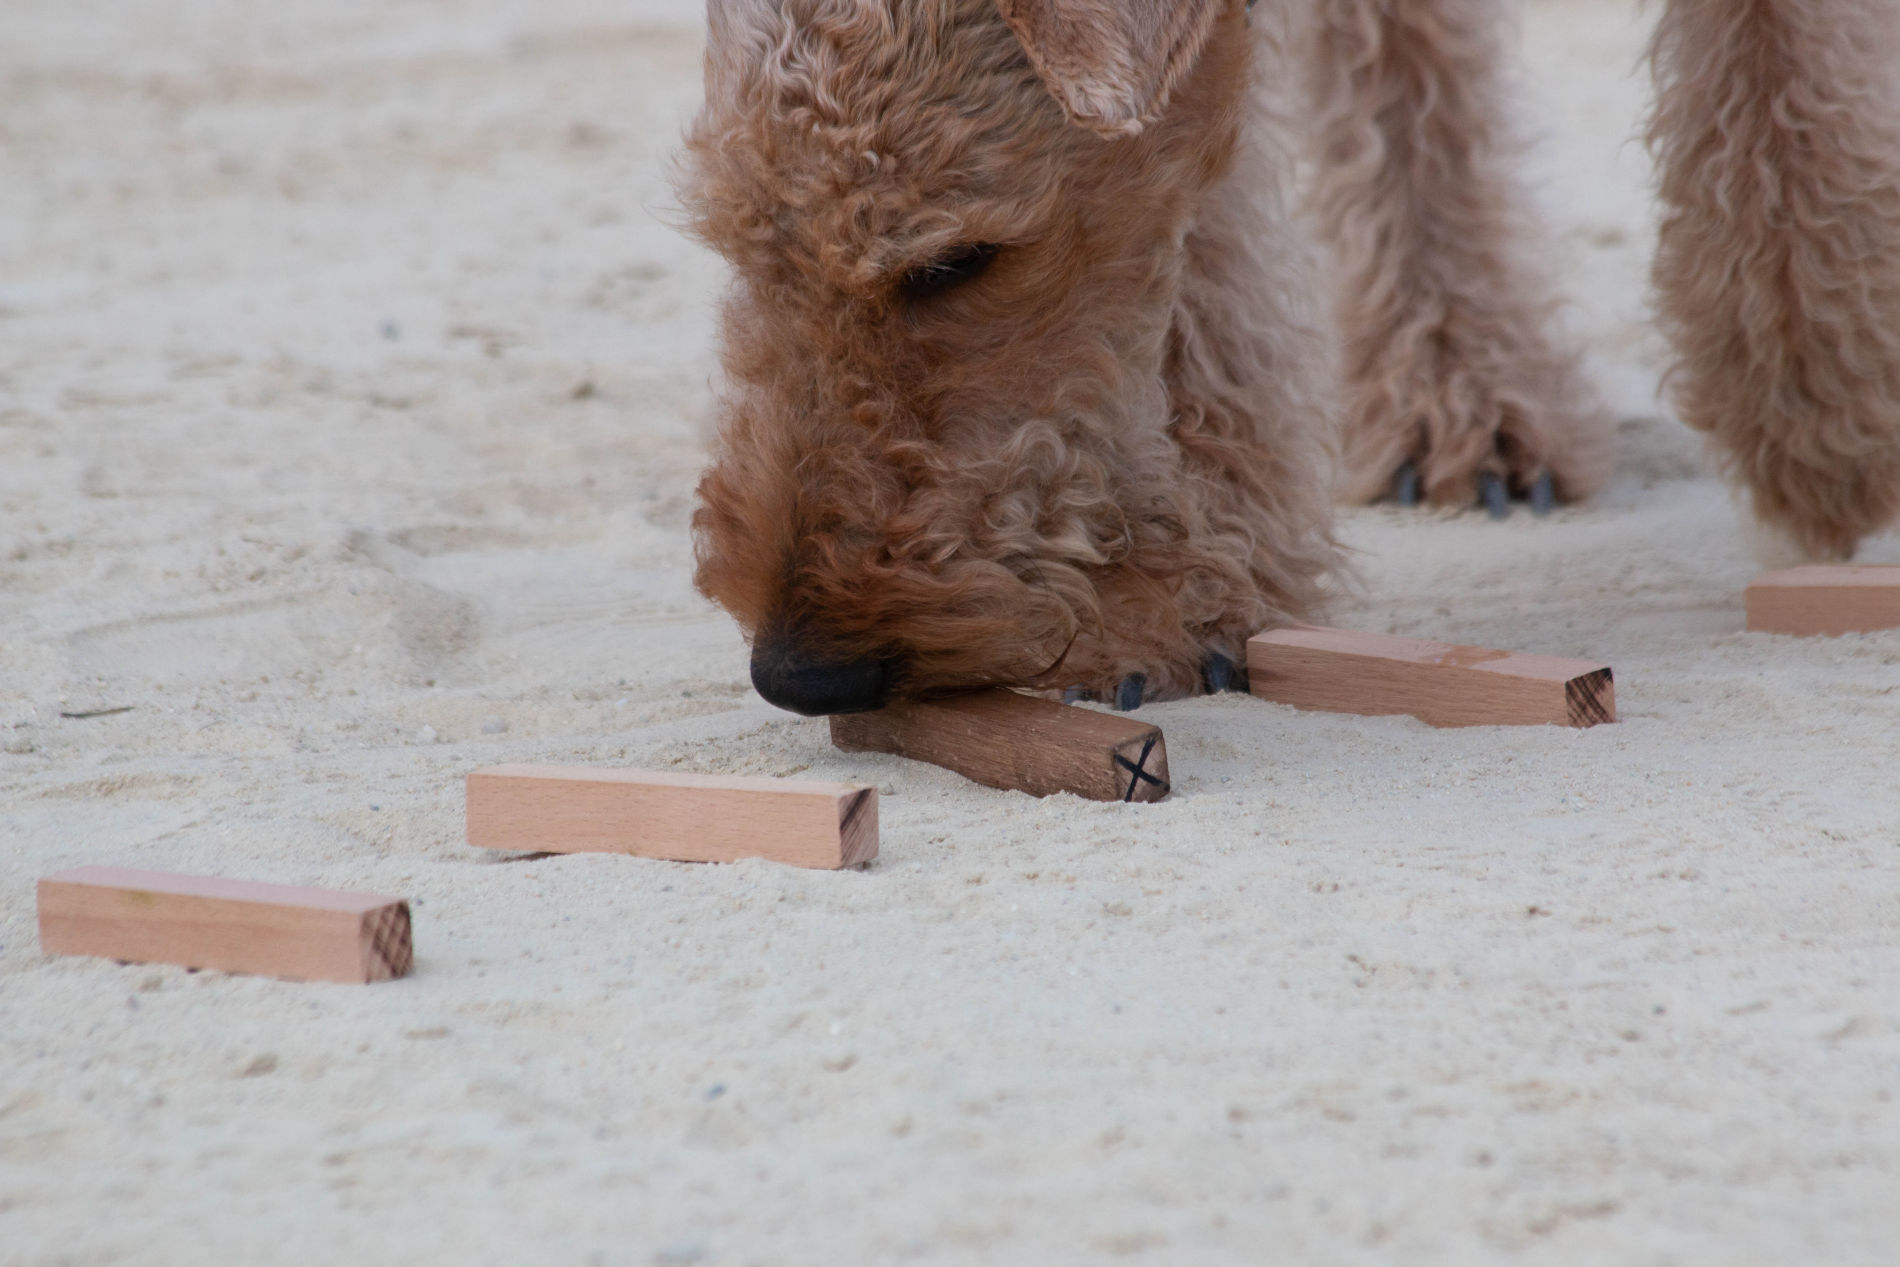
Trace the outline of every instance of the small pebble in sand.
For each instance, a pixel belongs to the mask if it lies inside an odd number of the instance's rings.
[[[432,744],[436,742],[438,737],[435,728],[430,725],[424,725],[416,734],[417,740],[424,744]]]
[[[483,721],[481,728],[482,734],[499,734],[506,733],[509,728],[507,721],[499,716],[491,716]]]

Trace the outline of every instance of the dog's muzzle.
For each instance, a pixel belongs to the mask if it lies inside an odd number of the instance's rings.
[[[891,683],[893,666],[887,661],[835,663],[803,657],[788,639],[762,634],[756,639],[751,660],[751,677],[756,690],[767,702],[807,717],[872,711],[884,705]]]

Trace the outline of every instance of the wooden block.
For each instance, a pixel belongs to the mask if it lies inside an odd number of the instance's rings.
[[[894,704],[874,712],[831,717],[832,742],[844,751],[889,753],[939,765],[987,786],[1044,796],[1064,791],[1099,801],[1156,801],[1171,790],[1165,744],[1160,728],[1127,718],[997,689],[932,701]]]
[[[476,770],[467,778],[467,841],[474,846],[512,850],[562,852],[611,852],[674,861],[721,862],[757,857],[810,868],[838,869],[870,861],[878,852],[878,806],[876,789],[832,782],[551,766],[505,765]]]
[[[1900,565],[1811,565],[1767,573],[1746,588],[1747,630],[1806,636],[1831,636],[1900,628]]]
[[[1266,631],[1248,640],[1249,687],[1255,696],[1301,708],[1369,715],[1409,714],[1437,727],[1550,724],[1583,727],[1615,721],[1613,673],[1608,666],[1586,661],[1517,653],[1337,629],[1296,627]]]
[[[107,867],[83,867],[42,878],[38,885],[40,939],[44,953],[96,956],[296,979],[364,983],[403,977],[412,966],[411,917],[406,900],[380,895]]]

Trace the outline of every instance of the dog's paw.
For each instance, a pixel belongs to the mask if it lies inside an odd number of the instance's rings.
[[[1216,694],[1228,692],[1244,692],[1248,689],[1246,669],[1243,663],[1238,663],[1223,651],[1210,649],[1205,657],[1202,668],[1202,685],[1206,694]]]
[[[1077,685],[1068,686],[1063,693],[1063,702],[1067,704],[1104,699],[1112,703],[1117,710],[1126,712],[1138,709],[1147,696],[1148,678],[1145,673],[1136,672],[1125,675],[1110,689],[1104,692]]]
[[[1515,358],[1484,358],[1486,363],[1456,372],[1434,362],[1400,375],[1402,391],[1385,384],[1364,385],[1344,424],[1344,499],[1450,509],[1478,508],[1502,520],[1519,502],[1541,516],[1559,504],[1584,500],[1602,486],[1610,471],[1612,429],[1610,417],[1567,359],[1534,347]]]
[[[1175,698],[1196,694],[1214,694],[1231,691],[1245,692],[1247,688],[1246,668],[1222,650],[1208,649],[1198,668],[1197,680],[1191,685],[1183,685],[1178,673],[1152,674],[1138,671],[1126,674],[1099,689],[1074,684],[1063,690],[1063,703],[1072,704],[1084,701],[1103,701],[1124,712],[1136,711],[1144,702]]]
[[[1485,510],[1491,518],[1499,520],[1509,517],[1514,501],[1522,501],[1536,516],[1548,515],[1558,502],[1555,480],[1550,470],[1539,471],[1527,479],[1521,477],[1514,479],[1495,470],[1483,469],[1476,474],[1475,506]],[[1406,508],[1418,507],[1424,500],[1423,481],[1418,464],[1408,457],[1392,476],[1389,494],[1384,499]]]
[[[1120,711],[1127,712],[1137,710],[1143,701],[1147,686],[1147,675],[1140,673],[1132,673],[1123,678],[1117,685],[1113,698],[1114,706]]]

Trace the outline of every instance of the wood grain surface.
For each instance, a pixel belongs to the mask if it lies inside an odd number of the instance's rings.
[[[1900,565],[1810,565],[1764,574],[1745,589],[1747,630],[1802,636],[1833,636],[1900,628]]]
[[[812,868],[837,869],[869,861],[878,853],[878,808],[876,788],[820,781],[530,765],[503,765],[475,771],[467,778],[467,840],[470,845],[498,849],[557,852],[613,852],[674,861],[721,862],[756,857]]]
[[[365,983],[407,975],[413,961],[410,909],[406,900],[382,895],[108,867],[83,867],[42,878],[37,885],[41,947],[48,954],[87,955],[295,979]]]
[[[1093,800],[1149,802],[1164,798],[1171,789],[1164,736],[1158,726],[997,688],[933,701],[893,704],[875,712],[831,717],[832,742],[843,751],[889,753],[942,766],[986,786],[1044,796],[1066,791]]]
[[[1249,686],[1255,696],[1301,708],[1368,715],[1409,714],[1438,727],[1552,724],[1582,728],[1616,720],[1612,669],[1599,663],[1328,628],[1298,627],[1266,631],[1248,641]]]

